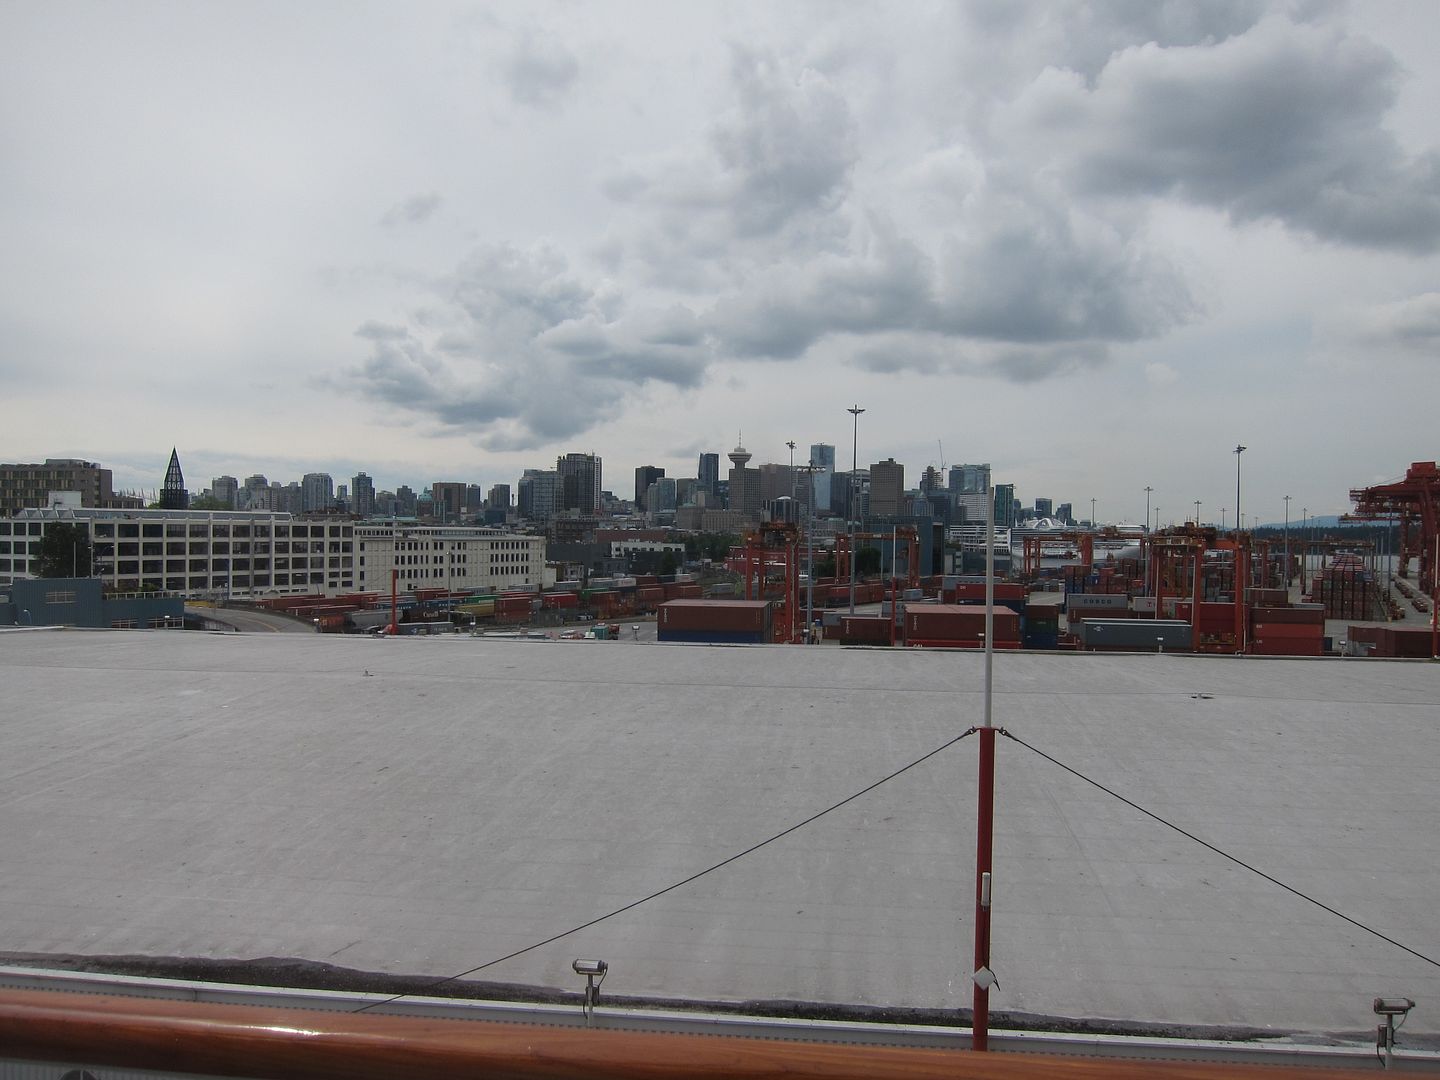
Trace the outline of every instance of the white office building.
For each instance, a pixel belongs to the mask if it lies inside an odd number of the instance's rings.
[[[81,526],[90,532],[94,575],[118,593],[151,590],[192,595],[224,595],[246,597],[349,592],[355,589],[353,540],[354,522],[332,518],[297,519],[286,513],[261,511],[129,510],[63,507],[22,510],[12,519],[0,519],[0,582],[33,576],[30,557],[49,523],[61,521]]]
[[[358,591],[389,591],[392,571],[398,572],[397,585],[401,591],[426,588],[459,591],[492,592],[553,584],[553,571],[547,580],[545,536],[511,534],[498,529],[466,526],[416,526],[406,522],[368,522],[354,525]]]

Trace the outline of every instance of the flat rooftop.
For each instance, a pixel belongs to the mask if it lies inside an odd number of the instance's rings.
[[[695,873],[847,797],[983,721],[983,654],[960,652],[278,635],[67,631],[0,634],[0,955],[61,960],[79,955],[209,959],[292,958],[393,975],[450,976],[559,933]],[[1440,956],[1440,676],[1425,662],[1006,652],[994,657],[994,722],[1061,761],[1308,895],[1430,957]],[[1004,737],[998,743],[991,1007],[999,1014],[1293,1033],[1373,1032],[1373,996],[1416,998],[1404,1036],[1440,1035],[1440,970],[1169,830]],[[475,975],[477,980],[574,990],[574,957],[607,959],[606,994],[702,1001],[784,1001],[929,1009],[970,1006],[977,738],[969,738],[778,842],[645,905]]]

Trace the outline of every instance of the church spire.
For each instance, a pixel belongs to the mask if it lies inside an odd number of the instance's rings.
[[[172,454],[168,465],[160,498],[160,509],[184,510],[189,508],[189,495],[185,487],[177,450],[172,447]]]

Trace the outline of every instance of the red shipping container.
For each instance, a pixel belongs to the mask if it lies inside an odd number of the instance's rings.
[[[840,622],[841,630],[838,636],[842,641],[846,641],[887,644],[891,641],[892,624],[890,619],[873,616],[842,616]]]
[[[658,614],[660,627],[672,630],[700,630],[758,632],[767,630],[770,622],[771,603],[767,601],[678,599],[661,604]]]
[[[905,635],[907,642],[914,643],[918,640],[939,640],[944,641],[981,640],[984,631],[985,609],[983,605],[926,605],[909,607],[905,613]],[[1020,619],[1017,613],[1007,608],[996,606],[994,610],[993,623],[996,643],[1020,640]]]

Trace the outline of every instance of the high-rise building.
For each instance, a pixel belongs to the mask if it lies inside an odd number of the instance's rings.
[[[634,501],[637,507],[643,510],[648,509],[646,496],[651,485],[660,478],[665,476],[665,469],[647,465],[636,468],[635,473],[635,496]]]
[[[973,494],[986,492],[990,484],[991,469],[989,464],[974,465],[970,464],[952,465],[949,475],[949,490],[955,494]]]
[[[467,486],[464,482],[432,482],[431,490],[432,514],[443,523],[447,522],[456,523],[460,522],[466,508]]]
[[[799,494],[796,483],[796,475],[788,464],[767,463],[759,467],[760,496],[761,508],[767,512],[773,503],[782,498],[798,498]]]
[[[301,478],[302,512],[322,512],[329,509],[334,499],[333,480],[329,473],[307,473]]]
[[[1055,509],[1055,518],[1068,524],[1074,524],[1073,511],[1073,505],[1070,503],[1061,503]]]
[[[111,470],[102,468],[98,464],[77,459],[49,458],[42,464],[0,464],[0,516],[15,514],[21,509],[47,506],[50,491],[79,491],[82,507],[111,507],[116,505]]]
[[[373,479],[361,470],[352,479],[352,512],[361,517],[369,517],[376,513],[376,500]]]
[[[707,453],[699,454],[697,477],[699,485],[713,498],[718,498],[720,494],[720,457],[718,453]]]
[[[396,490],[395,496],[396,514],[403,517],[415,517],[418,513],[418,497],[416,492],[407,485],[400,485]]]
[[[504,510],[508,512],[511,507],[511,489],[509,484],[494,484],[489,490],[486,500],[487,507],[492,510]]]
[[[239,485],[237,479],[232,476],[224,475],[213,479],[211,487],[212,497],[220,503],[223,509],[233,510],[238,508],[239,494]]]
[[[932,465],[925,468],[920,481],[919,489],[922,494],[928,495],[945,489],[946,483],[939,470]]]
[[[185,510],[189,508],[189,494],[186,489],[176,448],[172,448],[172,453],[165,476],[160,499],[160,508],[170,510]]]
[[[1053,499],[1045,497],[1037,497],[1035,501],[1035,513],[1037,517],[1049,517],[1054,516],[1053,505]]]
[[[997,484],[994,488],[994,501],[995,523],[997,527],[1013,527],[1016,523],[1016,503],[1013,484]]]
[[[660,476],[647,490],[647,512],[653,515],[673,513],[676,509],[678,500],[677,483],[675,478]]]
[[[263,474],[253,474],[245,479],[238,495],[238,509],[272,509],[269,498],[270,482]]]
[[[526,469],[517,484],[517,511],[521,517],[534,521],[547,521],[558,512],[560,500],[560,484],[558,471]]]
[[[869,513],[870,517],[885,518],[895,517],[901,514],[901,502],[904,491],[904,465],[891,458],[870,465],[870,494]]]
[[[809,464],[818,470],[811,477],[813,492],[813,505],[816,512],[832,510],[831,493],[831,481],[835,468],[835,448],[832,444],[819,443],[811,445],[809,452]]]
[[[598,455],[582,453],[569,453],[557,458],[557,471],[560,482],[560,510],[577,510],[583,514],[597,514],[602,507],[602,462]]]
[[[760,469],[746,467],[753,455],[739,444],[727,455],[732,464],[728,477],[729,509],[752,517],[758,516],[762,508],[760,485]]]

